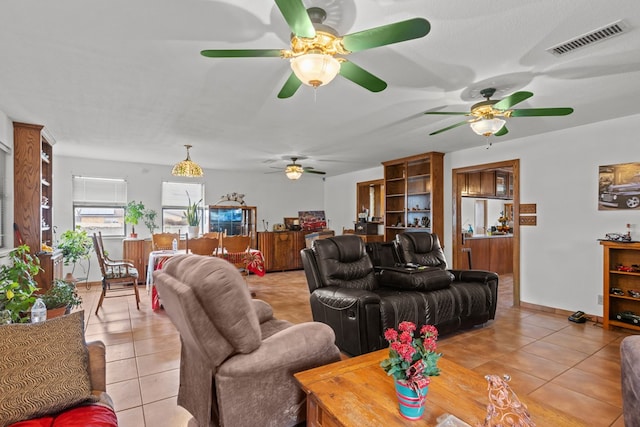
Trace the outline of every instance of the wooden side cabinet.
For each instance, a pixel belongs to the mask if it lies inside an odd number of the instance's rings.
[[[303,268],[300,252],[305,246],[305,232],[299,231],[283,232],[258,232],[258,249],[262,252],[264,259],[266,272],[293,270]]]
[[[123,240],[123,258],[133,261],[134,265],[138,272],[138,284],[142,284],[146,283],[146,268],[151,250],[151,239],[137,239],[127,238]]]
[[[54,279],[63,279],[63,254],[61,250],[55,250],[52,252],[41,252],[37,254],[37,258],[39,259],[42,270],[35,278],[37,285],[41,292],[43,292],[49,289]]]
[[[640,298],[634,298],[629,294],[628,290],[640,290],[640,271],[626,271],[633,269],[632,265],[640,266],[640,242],[634,242],[626,243],[610,241],[600,241],[603,249],[603,325],[606,330],[616,326],[640,331],[640,317],[637,323],[630,317],[618,316],[624,312],[631,312],[640,316]],[[612,288],[619,288],[624,294],[618,295],[612,293]]]

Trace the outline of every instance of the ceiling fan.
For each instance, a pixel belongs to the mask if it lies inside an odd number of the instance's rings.
[[[469,123],[473,131],[479,135],[488,136],[492,135],[499,136],[507,134],[506,120],[499,118],[543,116],[563,116],[573,113],[573,108],[564,107],[554,108],[516,109],[512,109],[513,106],[533,96],[532,92],[523,91],[514,93],[500,100],[490,100],[491,96],[496,92],[496,88],[487,88],[480,91],[480,94],[487,99],[477,103],[472,106],[470,112],[440,112],[436,111],[423,113],[434,115],[461,115],[472,116],[472,118],[455,124],[428,134],[435,135]]]
[[[303,173],[309,173],[323,175],[327,173],[323,171],[316,170],[312,167],[303,167],[299,164],[295,162],[299,159],[296,157],[291,157],[292,163],[288,164],[285,169],[285,174],[288,179],[295,180],[299,179]]]
[[[292,32],[290,49],[209,50],[200,51],[202,56],[214,58],[264,57],[278,57],[290,59],[290,64],[293,71],[278,94],[278,98],[287,98],[292,96],[303,83],[315,88],[327,84],[338,74],[355,83],[373,92],[383,91],[388,86],[384,81],[343,57],[351,53],[413,39],[424,37],[430,30],[430,23],[425,18],[415,18],[341,36],[332,28],[322,24],[326,17],[326,13],[322,8],[312,7],[307,10],[301,0],[274,0]]]

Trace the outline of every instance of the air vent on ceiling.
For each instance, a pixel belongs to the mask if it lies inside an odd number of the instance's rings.
[[[577,49],[585,47],[611,38],[625,33],[629,31],[629,26],[622,20],[618,21],[585,34],[563,43],[547,49],[547,51],[557,56],[563,55],[571,52]]]

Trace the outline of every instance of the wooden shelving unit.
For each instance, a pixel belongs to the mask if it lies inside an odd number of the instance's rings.
[[[640,291],[640,272],[634,271],[618,271],[618,266],[625,266],[640,265],[640,242],[632,242],[626,243],[610,241],[601,241],[600,243],[603,247],[603,325],[606,330],[614,326],[640,331],[640,324],[627,323],[616,318],[617,314],[624,311],[630,311],[640,316],[640,298],[631,297],[627,291],[632,290]],[[609,292],[612,287],[621,288],[626,295],[614,295]]]
[[[385,241],[392,241],[397,234],[407,231],[424,231],[436,233],[442,240],[444,231],[443,208],[443,153],[432,152],[383,162],[384,170],[385,205]]]
[[[43,126],[38,125],[14,122],[14,222],[17,226],[24,243],[29,246],[31,254],[38,255],[43,271],[35,277],[41,290],[45,290],[49,288],[54,278],[62,278],[63,260],[61,251],[47,252],[42,252],[42,244],[53,246],[53,138],[47,136]]]

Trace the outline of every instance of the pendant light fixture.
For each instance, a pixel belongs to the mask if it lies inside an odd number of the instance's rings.
[[[183,145],[186,147],[187,153],[186,159],[178,163],[173,167],[172,171],[172,175],[176,176],[187,177],[203,177],[203,171],[201,167],[190,159],[189,149],[193,146],[189,145]]]
[[[493,117],[491,118],[482,118],[481,120],[475,121],[470,123],[470,126],[475,133],[479,135],[488,136],[492,135],[499,131],[505,125],[506,121],[498,118]]]

